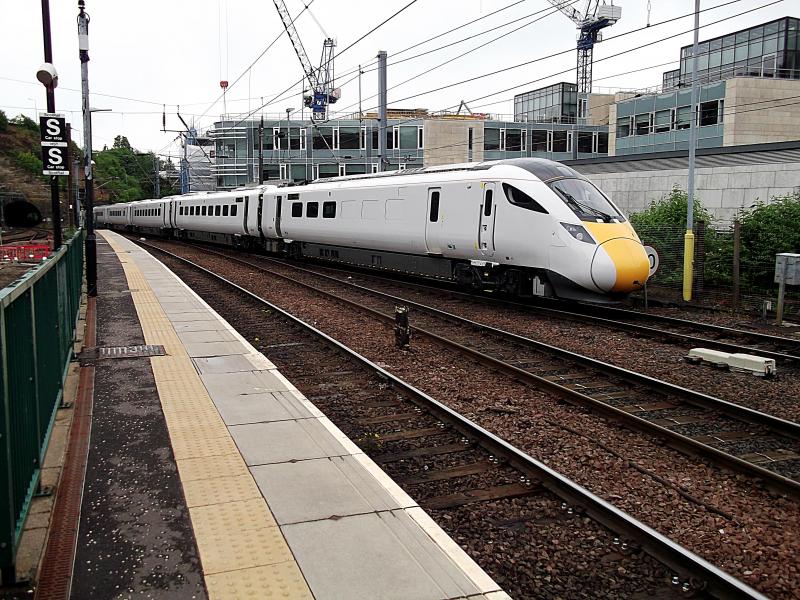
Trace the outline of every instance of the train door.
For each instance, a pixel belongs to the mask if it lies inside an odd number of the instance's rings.
[[[492,257],[495,251],[494,236],[494,227],[496,210],[495,199],[495,184],[490,182],[486,182],[482,184],[483,190],[483,200],[480,206],[480,212],[478,238],[478,247],[481,254],[486,257]]]
[[[257,226],[259,237],[263,240],[265,237],[263,231],[263,223],[262,219],[263,213],[264,195],[263,193],[258,195],[257,216]]]
[[[276,236],[280,238],[282,237],[281,227],[282,207],[282,196],[276,196],[275,221],[275,228]]]
[[[243,228],[246,235],[250,236],[250,231],[248,225],[249,207],[251,203],[251,196],[245,196],[244,200],[243,215]]]
[[[428,188],[427,199],[427,209],[425,229],[425,242],[428,254],[441,254],[440,237],[441,226],[440,213],[441,188]]]

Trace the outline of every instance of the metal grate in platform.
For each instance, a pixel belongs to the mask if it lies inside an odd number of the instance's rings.
[[[163,345],[148,345],[117,346],[119,347],[100,347],[86,348],[80,355],[80,361],[83,363],[106,359],[127,358],[140,358],[166,355],[165,349]]]

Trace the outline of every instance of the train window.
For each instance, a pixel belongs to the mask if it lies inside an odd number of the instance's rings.
[[[429,218],[430,222],[438,222],[439,212],[440,191],[432,191],[430,199],[430,207]]]
[[[201,214],[203,216],[208,216],[207,213],[207,206],[202,206],[201,211],[202,211]]]
[[[319,214],[319,202],[309,202],[306,206],[306,217],[313,218],[317,218]]]
[[[221,207],[222,206],[218,205],[214,208],[215,214],[215,216],[220,216],[221,212]]]
[[[546,210],[537,202],[527,194],[515,187],[508,184],[504,183],[503,188],[506,196],[510,203],[525,209],[546,214],[548,214]]]
[[[493,195],[493,189],[487,189],[485,193],[484,216],[490,216],[492,211]]]
[[[239,208],[235,204],[230,207],[230,216],[237,216],[237,209]],[[238,198],[237,201],[239,201]]]
[[[291,210],[292,217],[302,217],[303,210],[303,206],[302,202],[293,202],[292,205],[292,212]]]
[[[614,219],[624,222],[624,218],[609,201],[593,184],[586,180],[569,178],[567,179],[560,179],[549,183],[550,186],[565,203],[581,220],[596,221],[600,219],[606,222],[610,222]]]
[[[229,206],[227,205],[223,205],[222,208],[222,216],[223,216],[227,217],[229,213]]]
[[[333,200],[329,202],[323,202],[323,218],[335,218],[336,214],[336,204]]]

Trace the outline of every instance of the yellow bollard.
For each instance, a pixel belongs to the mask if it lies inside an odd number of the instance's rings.
[[[685,235],[684,252],[683,285],[683,300],[689,302],[692,298],[693,263],[694,255],[694,235],[691,230],[687,230]]]

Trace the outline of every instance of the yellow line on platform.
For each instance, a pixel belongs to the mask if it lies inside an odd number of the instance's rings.
[[[174,328],[162,308],[146,277],[115,234],[99,231],[121,261],[147,344],[159,344],[165,347],[168,356],[154,357],[150,360],[200,555],[204,576],[210,599],[269,598],[314,599],[307,584],[278,526]]]

